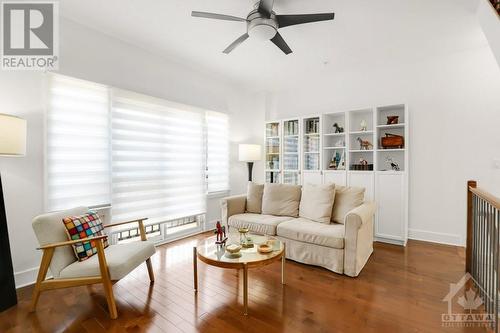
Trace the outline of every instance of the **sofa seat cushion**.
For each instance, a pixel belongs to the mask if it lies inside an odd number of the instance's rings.
[[[154,243],[149,241],[137,241],[123,244],[111,245],[105,249],[105,255],[110,274],[111,280],[117,280],[121,279],[155,253]],[[98,256],[97,254],[84,261],[80,262],[77,261],[64,268],[60,273],[59,278],[72,278],[96,276],[100,276],[100,270],[99,265]]]
[[[303,218],[299,218],[281,223],[277,227],[277,235],[286,238],[307,243],[340,249],[344,249],[344,241],[345,229],[344,225],[335,223],[329,224],[318,223],[314,221]]]
[[[230,227],[241,228],[248,228],[252,232],[269,235],[273,236],[276,235],[276,229],[277,225],[281,223],[289,220],[294,218],[285,216],[281,216],[265,215],[249,213],[245,213],[243,214],[238,214],[231,216],[228,220],[228,224]]]

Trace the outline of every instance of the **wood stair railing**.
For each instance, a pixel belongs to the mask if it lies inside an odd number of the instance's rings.
[[[494,321],[492,328],[494,332],[498,332],[499,295],[500,273],[500,199],[493,195],[477,187],[477,181],[467,181],[467,228],[466,251],[466,272],[470,273],[479,295],[484,302],[484,310],[486,314],[490,314]]]

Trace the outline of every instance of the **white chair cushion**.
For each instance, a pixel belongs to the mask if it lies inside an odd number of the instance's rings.
[[[228,220],[228,224],[230,227],[241,228],[249,228],[250,231],[260,234],[270,235],[272,236],[276,235],[276,226],[280,223],[292,219],[291,217],[283,216],[263,215],[259,214],[247,213],[242,214],[238,214],[231,216]]]
[[[106,259],[110,274],[111,280],[117,280],[121,279],[155,253],[154,243],[149,241],[138,241],[123,244],[111,245],[107,248],[105,250]],[[77,261],[64,268],[60,273],[59,278],[76,278],[83,277],[100,276],[100,272],[98,254],[97,254],[86,260],[81,262]]]
[[[289,239],[333,248],[342,249],[344,248],[344,241],[345,229],[344,225],[335,223],[331,224],[318,223],[304,218],[299,218],[281,223],[277,226],[277,235]]]
[[[299,208],[299,215],[300,217],[309,219],[317,222],[330,224],[331,218],[335,195],[335,184],[318,185],[306,184],[302,188],[302,193]]]
[[[265,183],[262,202],[262,214],[297,217],[299,212],[299,205],[301,197],[301,186],[297,185],[269,183]]]

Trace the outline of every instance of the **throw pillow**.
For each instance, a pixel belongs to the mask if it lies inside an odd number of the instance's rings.
[[[338,223],[344,224],[345,217],[349,211],[363,204],[364,200],[364,196],[365,188],[357,187],[336,186],[336,191],[332,214],[332,221]]]
[[[285,184],[265,183],[262,202],[262,214],[297,217],[299,210],[299,206],[301,195],[301,186]]]
[[[103,231],[104,228],[98,214],[94,212],[89,212],[89,213],[77,216],[72,216],[63,218],[63,222],[66,228],[66,232],[70,240],[76,240],[96,236],[100,236],[104,234]],[[79,261],[84,261],[97,253],[96,241],[88,241],[84,242],[76,243],[72,246],[76,256]],[[105,249],[109,245],[106,238],[103,242]]]
[[[260,214],[262,210],[262,200],[264,188],[264,184],[257,184],[252,182],[248,182],[247,192],[246,205],[246,212],[251,213]]]
[[[306,184],[302,188],[302,192],[299,210],[299,216],[317,222],[329,224],[331,219],[335,196],[335,184],[319,185]]]

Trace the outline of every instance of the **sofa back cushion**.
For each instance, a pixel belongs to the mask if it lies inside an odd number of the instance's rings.
[[[306,184],[302,188],[302,193],[299,208],[299,216],[317,222],[330,224],[335,196],[335,184],[319,185]]]
[[[299,212],[299,205],[301,197],[301,187],[297,185],[266,183],[264,186],[262,205],[262,214],[297,217]]]
[[[262,201],[264,188],[264,184],[257,184],[252,182],[248,182],[247,190],[246,207],[246,212],[251,213],[260,214],[262,211]]]
[[[339,186],[337,185],[335,189],[336,191],[334,205],[333,203],[332,220],[333,222],[340,223],[344,224],[347,213],[353,209],[363,204],[364,200],[364,196],[365,188],[359,187],[353,187]]]

